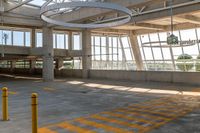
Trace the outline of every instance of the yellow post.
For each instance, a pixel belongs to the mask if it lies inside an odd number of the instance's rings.
[[[8,90],[5,86],[3,89],[2,87],[2,111],[3,121],[8,121],[9,120],[8,111]]]
[[[32,93],[31,100],[32,98],[32,133],[38,133],[38,97],[37,93]]]

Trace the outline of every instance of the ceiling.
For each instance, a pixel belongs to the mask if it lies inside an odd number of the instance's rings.
[[[128,31],[133,30],[136,34],[140,34],[148,32],[163,31],[169,30],[170,24],[171,24],[170,17],[170,4],[169,0],[90,0],[88,1],[110,2],[122,5],[129,8],[133,11],[133,18],[131,22],[125,25],[116,27],[112,27],[108,29],[94,29],[97,30],[108,30],[121,32],[122,31]],[[2,21],[6,25],[17,25],[39,27],[43,26],[44,22],[40,19],[40,10],[42,6],[49,4],[66,2],[71,1],[86,1],[88,0],[3,0],[0,7],[4,7],[4,12],[0,12]],[[114,21],[115,19],[119,19],[125,17],[124,14],[119,14],[121,13],[105,10],[99,9],[85,8],[71,9],[71,12],[66,12],[68,11],[63,9],[61,10],[57,10],[50,13],[54,14],[50,17],[57,19],[68,22],[83,23],[105,22],[110,21]],[[173,0],[174,22],[175,28],[180,29],[192,27],[200,27],[200,0]],[[69,28],[60,27],[53,25],[53,27],[60,29],[67,29]]]

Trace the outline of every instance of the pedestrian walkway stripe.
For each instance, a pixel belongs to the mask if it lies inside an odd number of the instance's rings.
[[[152,124],[150,125],[154,124],[154,122],[149,120],[146,120],[142,118],[132,117],[134,116],[128,116],[125,114],[119,114],[115,112],[110,113],[112,112],[104,112],[104,114],[106,114],[110,116],[112,116],[118,118],[127,119],[125,120],[140,122],[148,124]]]
[[[40,128],[38,132],[39,133],[58,133],[47,128]]]
[[[91,126],[96,128],[100,128],[103,129],[108,132],[121,133],[134,133],[130,131],[129,131],[119,128],[110,126],[103,124],[88,120],[83,118],[80,118],[75,120],[76,121],[83,124]]]
[[[68,130],[73,132],[80,133],[95,133],[95,132],[90,130],[79,127],[74,125],[67,122],[64,122],[57,125],[57,126]]]
[[[189,113],[195,109],[200,107],[199,104],[200,98],[192,96],[182,96],[176,95],[171,97],[165,98],[161,98],[143,102],[143,103],[132,104],[126,107],[119,108],[113,110],[91,115],[87,117],[82,117],[65,122],[52,125],[39,129],[40,133],[59,133],[57,130],[58,127],[66,130],[71,132],[82,133],[95,133],[104,130],[105,132],[120,133],[131,133],[135,132],[140,133],[145,133],[152,130],[180,117],[184,116]],[[190,103],[195,102],[194,105]],[[56,131],[52,131],[53,128]]]
[[[98,115],[94,115],[89,118],[92,118],[104,121],[117,124],[120,125],[121,125],[132,128],[139,129],[139,131],[143,130],[144,127],[137,124],[134,124],[129,122],[125,122],[121,120],[114,119],[105,117],[103,116]]]

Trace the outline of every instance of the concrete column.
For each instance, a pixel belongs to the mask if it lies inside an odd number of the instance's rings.
[[[91,31],[89,30],[83,30],[82,35],[82,74],[83,78],[89,78],[89,71],[91,67]]]
[[[130,37],[130,41],[132,48],[132,49],[134,56],[137,68],[137,70],[144,70],[143,62],[139,46],[137,36],[132,33],[134,32],[130,32],[129,37]]]
[[[13,73],[15,69],[16,63],[16,61],[11,61],[11,72]]]
[[[35,29],[32,29],[31,36],[31,47],[34,48],[36,47],[36,33]]]
[[[43,80],[48,82],[49,81],[53,81],[54,79],[54,58],[53,43],[53,32],[52,28],[51,28],[44,26],[43,29]]]
[[[16,65],[16,61],[11,61],[11,69],[14,69]]]
[[[68,40],[68,45],[69,43],[68,49],[71,53],[72,49],[72,32],[70,30],[68,36],[69,37]]]
[[[63,67],[63,59],[61,58],[59,59],[57,59],[56,62],[56,68],[57,70],[61,70]]]
[[[35,69],[36,64],[36,60],[30,60],[30,67],[31,69]]]

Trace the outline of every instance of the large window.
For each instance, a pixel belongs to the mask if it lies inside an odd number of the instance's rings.
[[[23,46],[30,47],[31,41],[30,43],[31,38],[30,34],[31,34],[29,30],[27,29],[11,29],[13,30],[7,29],[3,29],[1,30],[0,31],[0,45],[8,45],[19,46]]]
[[[53,39],[54,45],[53,43],[54,48],[59,49],[68,49],[68,34],[62,33],[54,33],[53,35]]]
[[[128,36],[117,36],[119,35],[114,36],[108,35],[109,36],[99,35],[93,35],[91,40],[92,42],[92,68],[95,69],[99,69],[118,70],[135,70],[136,68],[132,50]]]
[[[200,29],[190,29],[186,30],[174,31],[174,34],[178,37],[179,41],[183,41],[194,40],[197,42],[192,45],[188,46],[181,45],[177,47],[171,46],[173,47],[165,47],[166,45],[166,40],[169,33],[165,32],[154,33],[152,34],[147,34],[138,36],[138,39],[143,60],[145,65],[145,69],[147,70],[158,71],[187,71],[181,67],[189,67],[191,68],[186,70],[189,71],[199,71],[197,70],[199,59],[197,59],[197,58],[200,53],[199,44],[200,33]],[[188,60],[182,61],[181,63],[179,57],[185,54],[189,55],[192,59],[190,59],[188,64]]]
[[[37,32],[36,35],[36,47],[43,47],[43,44],[42,46],[43,42],[43,34],[41,32]]]
[[[75,32],[73,33],[72,34],[72,50],[81,50],[82,48],[82,38],[81,33],[76,32],[78,33]]]

